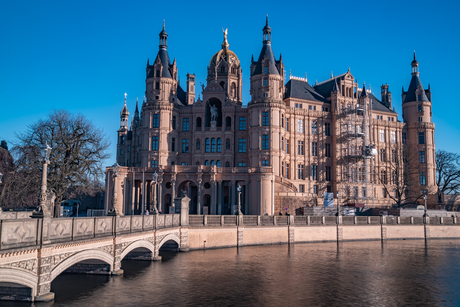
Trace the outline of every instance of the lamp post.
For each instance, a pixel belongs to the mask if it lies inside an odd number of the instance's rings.
[[[337,192],[337,216],[340,216],[341,215],[340,210],[340,203],[339,198],[340,194],[341,193]]]
[[[156,195],[156,190],[158,179],[158,175],[156,170],[152,176],[153,182],[153,203],[151,209],[152,213],[154,214],[158,214],[157,204]]]
[[[239,185],[237,186],[238,198],[238,215],[242,215],[241,208],[241,193],[242,189],[241,185]]]
[[[49,163],[50,154],[52,149],[47,143],[40,148],[41,160],[39,161],[43,162],[43,169],[42,176],[41,191],[39,205],[36,211],[33,212],[33,217],[50,217],[52,212],[47,208],[46,203],[47,195],[46,197],[47,183],[47,166]]]
[[[424,217],[425,217],[429,216],[427,214],[427,195],[425,194],[423,198],[424,200]]]
[[[2,179],[3,175],[4,174],[0,173],[0,185],[2,183]]]
[[[119,215],[116,207],[117,203],[117,194],[116,190],[117,188],[116,183],[116,179],[118,175],[120,165],[117,163],[115,163],[112,167],[113,186],[112,205],[112,206],[107,215],[112,216],[114,216]]]

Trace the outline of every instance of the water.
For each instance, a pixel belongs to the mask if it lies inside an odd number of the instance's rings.
[[[115,277],[71,274],[59,276],[52,284],[52,291],[56,294],[54,302],[40,303],[0,302],[1,306],[190,306],[405,306],[460,306],[460,240],[434,240],[427,242],[419,241],[360,242],[328,243],[264,246],[198,251],[175,254],[163,254],[163,262],[123,261],[124,276]]]

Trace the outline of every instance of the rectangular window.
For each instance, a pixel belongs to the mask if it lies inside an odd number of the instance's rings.
[[[175,152],[175,138],[172,138],[171,145],[171,151],[174,152]]]
[[[422,105],[418,105],[418,112],[422,112]]]
[[[406,144],[406,141],[407,135],[404,131],[402,134],[402,143],[405,144]]]
[[[317,142],[312,142],[312,156],[317,156]]]
[[[420,159],[420,163],[425,163],[425,151],[420,151],[419,154]]]
[[[304,192],[304,185],[302,184],[300,185],[299,186],[299,192],[302,193]]]
[[[379,130],[379,141],[381,142],[385,142],[385,135],[384,130]]]
[[[158,128],[159,126],[159,114],[153,114],[153,118],[152,125],[153,128]]]
[[[298,119],[297,122],[297,132],[299,133],[303,133],[303,121],[302,119]]]
[[[286,129],[285,127],[286,131],[289,131],[289,118],[286,118]]]
[[[158,89],[156,90],[160,89],[160,84],[161,83],[157,82],[155,84],[155,89]]]
[[[420,185],[426,185],[426,179],[425,172],[421,172],[420,175]]]
[[[317,185],[313,185],[313,193],[316,194],[318,193],[318,186]]]
[[[151,167],[158,167],[158,161],[156,160],[152,160],[151,163]]]
[[[240,167],[245,167],[246,165],[246,163],[244,162],[239,162],[238,165]]]
[[[262,115],[262,126],[268,126],[269,124],[269,112],[263,112]]]
[[[242,153],[246,152],[246,139],[239,139],[238,150],[241,154]]]
[[[239,130],[241,131],[245,131],[246,129],[246,117],[239,117]]]
[[[418,121],[421,122],[423,122],[423,117],[418,117]]]
[[[330,123],[325,123],[325,136],[330,136],[331,134],[330,127]]]
[[[264,87],[268,86],[268,79],[263,79],[263,86],[266,86]]]
[[[396,150],[392,150],[391,157],[391,161],[394,163],[396,163]]]
[[[385,162],[385,151],[384,149],[380,149],[380,160],[381,162]]]
[[[189,151],[189,140],[187,139],[182,139],[182,153],[188,153]]]
[[[268,135],[263,135],[262,138],[262,150],[269,150],[269,140]]]
[[[298,166],[297,169],[297,179],[304,179],[304,175],[303,170],[304,166],[301,164],[296,165]]]
[[[189,131],[189,118],[183,118],[182,125],[182,131]]]
[[[304,154],[304,150],[303,141],[298,141],[297,144],[297,153],[298,155],[302,155]]]
[[[392,144],[396,143],[396,133],[395,131],[391,131],[390,134],[390,139],[391,143],[394,143]]]
[[[419,132],[419,144],[425,144],[425,136],[424,132]]]
[[[152,139],[152,150],[158,150],[158,136],[153,136]]]
[[[311,165],[311,174],[312,180],[317,180],[317,165]]]
[[[289,141],[290,140],[286,139],[286,153],[289,154]]]
[[[325,146],[325,157],[331,157],[331,148],[330,144],[326,143]]]
[[[172,129],[175,130],[176,128],[176,116],[173,116],[172,119]]]
[[[216,150],[217,152],[221,152],[222,144],[221,138],[218,138],[217,141],[217,150]]]
[[[264,66],[263,70],[264,68],[264,74],[268,74],[268,66]]]
[[[311,125],[311,134],[316,135],[317,133],[317,122],[315,121],[313,121]]]
[[[286,176],[285,177],[289,179],[290,178],[289,173],[289,165],[290,164],[286,163]]]
[[[269,161],[267,160],[263,160],[262,162],[262,166],[268,167],[269,165]]]
[[[325,180],[327,181],[331,181],[331,168],[330,166],[326,166],[325,169]]]

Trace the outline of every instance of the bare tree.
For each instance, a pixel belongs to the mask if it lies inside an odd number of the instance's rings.
[[[436,150],[436,168],[438,192],[445,194],[459,194],[460,190],[460,155],[455,153],[451,153],[443,150]]]
[[[29,126],[27,132],[18,135],[19,143],[14,146],[13,151],[17,165],[17,171],[24,174],[28,182],[35,182],[36,178],[41,176],[42,162],[40,162],[40,147],[47,142],[52,148],[48,170],[48,189],[52,190],[56,196],[55,217],[59,214],[59,205],[62,201],[73,198],[81,194],[90,194],[99,191],[102,186],[100,182],[104,174],[103,161],[109,157],[106,151],[109,146],[106,136],[87,119],[82,114],[74,115],[65,110],[53,110],[45,120],[41,119]],[[26,194],[32,190],[38,194],[40,188],[38,184],[33,186],[27,185],[22,194]]]
[[[375,174],[379,181],[383,186],[388,197],[393,200],[398,207],[400,207],[406,203],[410,202],[414,202],[424,196],[418,188],[419,186],[419,172],[417,151],[412,149],[409,145],[397,144],[390,148],[390,156],[385,158],[387,161],[379,170],[375,169]]]

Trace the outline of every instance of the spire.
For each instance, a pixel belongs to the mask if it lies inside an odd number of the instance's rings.
[[[126,101],[127,97],[127,93],[124,94],[125,97],[124,102],[124,106],[120,114],[121,117],[127,117],[129,116],[129,112],[127,108]]]
[[[266,24],[264,28],[263,29],[263,41],[264,45],[267,44],[271,44],[271,29],[268,22],[268,13],[266,16]]]
[[[228,29],[227,27],[224,31],[223,27],[222,29],[224,37],[224,40],[221,46],[222,46],[222,49],[227,49],[228,51],[229,47],[229,44],[227,40]]]
[[[139,113],[138,104],[138,97],[136,100],[136,104],[135,115],[137,113],[138,114]],[[144,97],[144,103],[145,101],[145,95]]]
[[[339,87],[337,83],[337,79],[334,79],[335,82],[334,83],[333,87],[332,92],[338,92],[340,91]]]
[[[366,92],[365,82],[363,82],[363,87],[360,97],[364,98],[368,97],[367,90]]]
[[[159,48],[162,49],[167,49],[167,39],[168,35],[166,31],[165,30],[165,22],[163,19],[163,26],[162,30],[159,35],[160,37],[160,44]]]
[[[417,75],[419,74],[419,70],[418,68],[419,64],[417,60],[416,61],[416,56],[415,51],[414,49],[413,61],[411,63],[412,71],[412,75]]]

